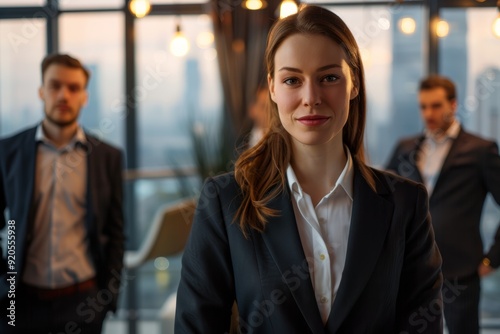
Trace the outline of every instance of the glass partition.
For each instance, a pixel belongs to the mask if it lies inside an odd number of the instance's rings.
[[[42,103],[38,96],[38,89],[41,84],[41,74],[40,65],[45,54],[46,34],[45,36],[46,23],[45,19],[12,19],[8,20],[0,20],[0,137],[5,137],[27,127],[36,125],[43,117]]]

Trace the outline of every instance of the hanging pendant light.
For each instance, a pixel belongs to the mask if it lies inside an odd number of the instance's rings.
[[[241,2],[241,4],[243,8],[250,10],[258,10],[263,9],[267,7],[267,2],[263,0],[246,0]]]
[[[145,16],[150,12],[151,8],[151,6],[149,0],[131,0],[129,3],[129,9],[132,14],[138,18],[141,18]]]
[[[190,48],[190,46],[189,42],[182,31],[180,23],[177,23],[176,27],[176,31],[174,37],[170,43],[170,51],[173,55],[177,57],[181,57],[185,56],[188,52]]]
[[[444,20],[441,20],[437,22],[436,31],[437,36],[441,38],[446,37],[449,33],[449,26],[448,22]]]
[[[415,20],[411,17],[404,17],[400,19],[398,24],[401,31],[403,33],[407,35],[412,35],[416,30],[416,24]]]
[[[284,18],[288,16],[292,15],[298,12],[298,7],[295,1],[291,0],[283,0],[280,5],[280,18]]]
[[[493,33],[496,38],[500,38],[500,0],[498,0],[497,3],[498,13],[496,18],[493,23],[492,28]]]

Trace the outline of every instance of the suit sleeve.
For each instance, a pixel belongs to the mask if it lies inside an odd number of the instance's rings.
[[[218,186],[212,179],[208,179],[202,190],[195,214],[191,234],[182,258],[182,265],[181,278],[177,294],[177,301],[175,321],[175,334],[187,333],[191,334],[198,333],[227,333],[230,325],[231,309],[234,299],[234,285],[228,239],[222,212],[222,204],[220,200]]]
[[[122,171],[123,169],[121,152],[118,152],[115,158],[111,160],[108,172],[111,181],[112,191],[111,205],[108,212],[108,218],[105,227],[105,233],[109,239],[105,250],[106,258],[106,268],[109,268],[108,276],[106,280],[108,289],[113,293],[113,300],[110,306],[110,310],[115,311],[117,307],[118,292],[122,276],[121,271],[123,267],[124,243],[124,226],[123,203],[123,186]]]
[[[483,156],[482,169],[484,185],[491,194],[498,205],[500,205],[500,157],[498,153],[498,147],[496,143],[491,143]],[[497,268],[500,266],[500,223],[499,225],[492,245],[486,256],[490,259],[492,267]]]
[[[407,227],[403,269],[400,278],[400,289],[397,308],[399,324],[397,333],[442,333],[442,302],[441,289],[443,281],[441,270],[441,257],[434,239],[434,234],[428,209],[428,200],[425,188],[420,184],[414,212],[414,217]]]

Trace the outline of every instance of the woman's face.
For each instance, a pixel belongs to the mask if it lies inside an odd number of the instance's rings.
[[[305,34],[294,34],[285,39],[277,50],[274,58],[275,66],[274,78],[268,77],[271,98],[277,105],[280,120],[285,130],[290,134],[294,145],[342,145],[342,130],[348,118],[350,100],[357,96],[357,89],[354,85],[350,69],[346,61],[346,56],[342,48],[336,43],[327,37],[321,35]]]

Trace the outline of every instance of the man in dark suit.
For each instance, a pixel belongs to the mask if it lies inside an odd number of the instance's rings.
[[[430,76],[421,82],[419,95],[421,114],[425,124],[424,134],[400,140],[386,168],[401,175],[425,184],[430,195],[430,210],[437,243],[443,258],[443,274],[445,281],[443,288],[444,316],[450,334],[464,333],[469,334],[479,333],[479,317],[480,277],[487,275],[500,265],[500,229],[493,244],[488,252],[484,253],[480,230],[480,221],[483,205],[487,194],[491,193],[497,203],[500,203],[500,161],[497,144],[466,132],[455,117],[457,107],[455,85],[449,79],[439,76]]]
[[[119,150],[84,132],[77,121],[81,109],[87,101],[87,87],[89,73],[78,60],[67,55],[56,54],[47,56],[42,63],[42,84],[38,93],[44,104],[44,119],[39,125],[0,141],[0,230],[5,231],[5,239],[0,244],[0,255],[0,279],[1,333],[100,333],[107,310],[116,310],[122,268],[124,243],[122,201],[122,158]]]

